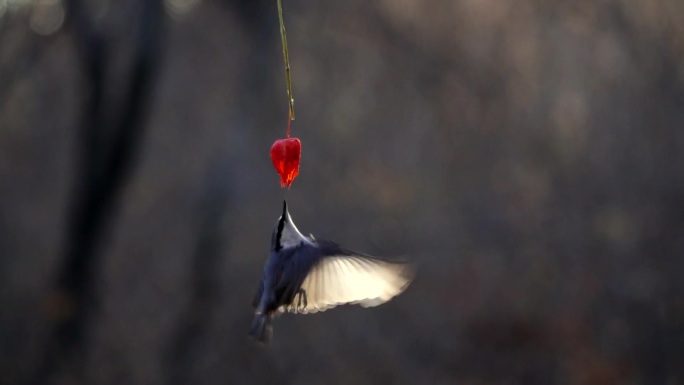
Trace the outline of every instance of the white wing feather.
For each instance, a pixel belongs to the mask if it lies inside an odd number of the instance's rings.
[[[413,278],[413,270],[410,264],[395,263],[358,256],[331,256],[322,259],[309,273],[304,280],[301,287],[305,294],[305,301],[298,306],[294,303],[287,307],[287,311],[295,313],[310,313],[323,311],[341,304],[358,304],[364,307],[376,306],[386,302],[404,291]]]

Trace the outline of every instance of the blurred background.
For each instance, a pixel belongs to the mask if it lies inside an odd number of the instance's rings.
[[[275,0],[0,0],[0,384],[684,384],[684,1],[574,0],[570,2],[475,0],[284,1],[296,112],[293,133],[304,143],[300,175],[289,191],[281,189],[268,155],[272,141],[285,135],[287,102]],[[370,309],[343,307],[311,316],[286,315],[277,320],[273,345],[261,347],[246,336],[252,314],[251,301],[268,253],[271,233],[285,198],[301,231],[337,241],[353,249],[380,256],[409,256],[419,263],[418,277],[405,293],[384,306]]]

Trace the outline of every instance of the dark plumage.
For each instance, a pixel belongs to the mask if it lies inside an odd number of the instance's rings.
[[[267,343],[272,338],[272,322],[277,315],[285,311],[293,313],[311,313],[325,310],[341,304],[359,304],[364,307],[378,306],[404,291],[413,278],[413,267],[407,263],[389,261],[349,250],[331,241],[316,240],[312,237],[306,237],[299,232],[291,219],[285,201],[282,214],[272,234],[271,252],[253,302],[256,312],[249,334],[259,341]]]

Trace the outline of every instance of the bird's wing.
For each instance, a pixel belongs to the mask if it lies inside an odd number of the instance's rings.
[[[407,263],[392,262],[344,249],[333,243],[320,243],[319,253],[309,252],[308,261],[304,257],[295,268],[301,275],[302,268],[306,271],[299,290],[292,298],[292,302],[286,305],[284,310],[294,313],[310,313],[323,311],[341,304],[358,304],[364,307],[378,306],[404,291],[413,278],[413,266]]]

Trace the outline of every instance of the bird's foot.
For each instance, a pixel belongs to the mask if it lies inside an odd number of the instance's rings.
[[[300,288],[295,295],[296,307],[298,309],[302,309],[306,308],[308,303],[307,298],[306,292],[305,290]]]

